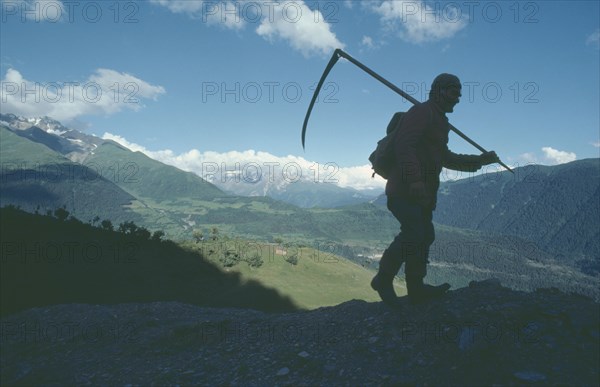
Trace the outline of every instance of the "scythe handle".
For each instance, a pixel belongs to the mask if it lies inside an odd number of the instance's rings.
[[[419,101],[396,86],[357,60],[347,53],[340,49],[336,49],[326,69],[321,78],[314,95],[305,118],[302,134],[302,143],[304,148],[305,132],[309,116],[320,89],[326,77],[339,58],[342,57],[354,64],[404,98],[414,104],[420,103]],[[483,153],[487,152],[484,148],[471,139],[461,131],[449,123],[449,128],[463,139]],[[498,163],[513,174],[513,170],[500,160],[499,159]]]
[[[340,49],[336,49],[336,52],[339,52],[338,55],[343,57],[360,68],[379,81],[412,103],[416,105],[419,101],[396,86],[354,58],[345,52]]]

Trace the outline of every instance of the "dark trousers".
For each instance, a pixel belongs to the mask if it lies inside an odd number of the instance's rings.
[[[422,279],[426,274],[426,266],[428,261],[429,249],[435,238],[434,228],[432,221],[432,210],[425,208],[418,204],[401,197],[388,196],[387,207],[400,223],[400,232],[384,252],[379,265],[379,274],[385,281],[391,281],[401,268],[402,264],[406,262],[405,269],[406,278]]]

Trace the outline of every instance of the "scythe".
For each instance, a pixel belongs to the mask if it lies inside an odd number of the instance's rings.
[[[404,98],[414,104],[420,103],[416,99],[385,79],[357,60],[342,50],[340,49],[336,49],[326,67],[318,83],[308,108],[308,110],[304,120],[301,137],[303,149],[305,148],[305,140],[306,130],[309,118],[321,88],[330,71],[341,57],[343,57],[363,70]],[[486,150],[458,129],[451,124],[449,124],[449,128],[458,135],[483,153],[487,152]],[[508,166],[501,161],[498,163],[512,173],[515,173]]]

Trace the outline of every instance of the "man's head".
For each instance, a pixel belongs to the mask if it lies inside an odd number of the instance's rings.
[[[446,73],[442,73],[435,78],[432,84],[429,96],[429,99],[434,101],[444,112],[452,112],[455,105],[459,102],[461,94],[461,84],[459,78],[454,75]]]

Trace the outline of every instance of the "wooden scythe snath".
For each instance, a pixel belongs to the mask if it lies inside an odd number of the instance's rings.
[[[419,103],[416,99],[399,88],[351,56],[347,53],[340,49],[336,49],[333,54],[322,75],[319,81],[308,108],[308,110],[304,120],[301,137],[303,149],[305,148],[305,138],[308,121],[313,108],[323,84],[329,73],[341,56],[357,66],[401,96],[414,104]],[[466,135],[451,124],[449,124],[449,128],[458,135],[483,153],[487,152],[486,150]],[[513,173],[515,172],[499,159],[498,163],[509,171]]]

